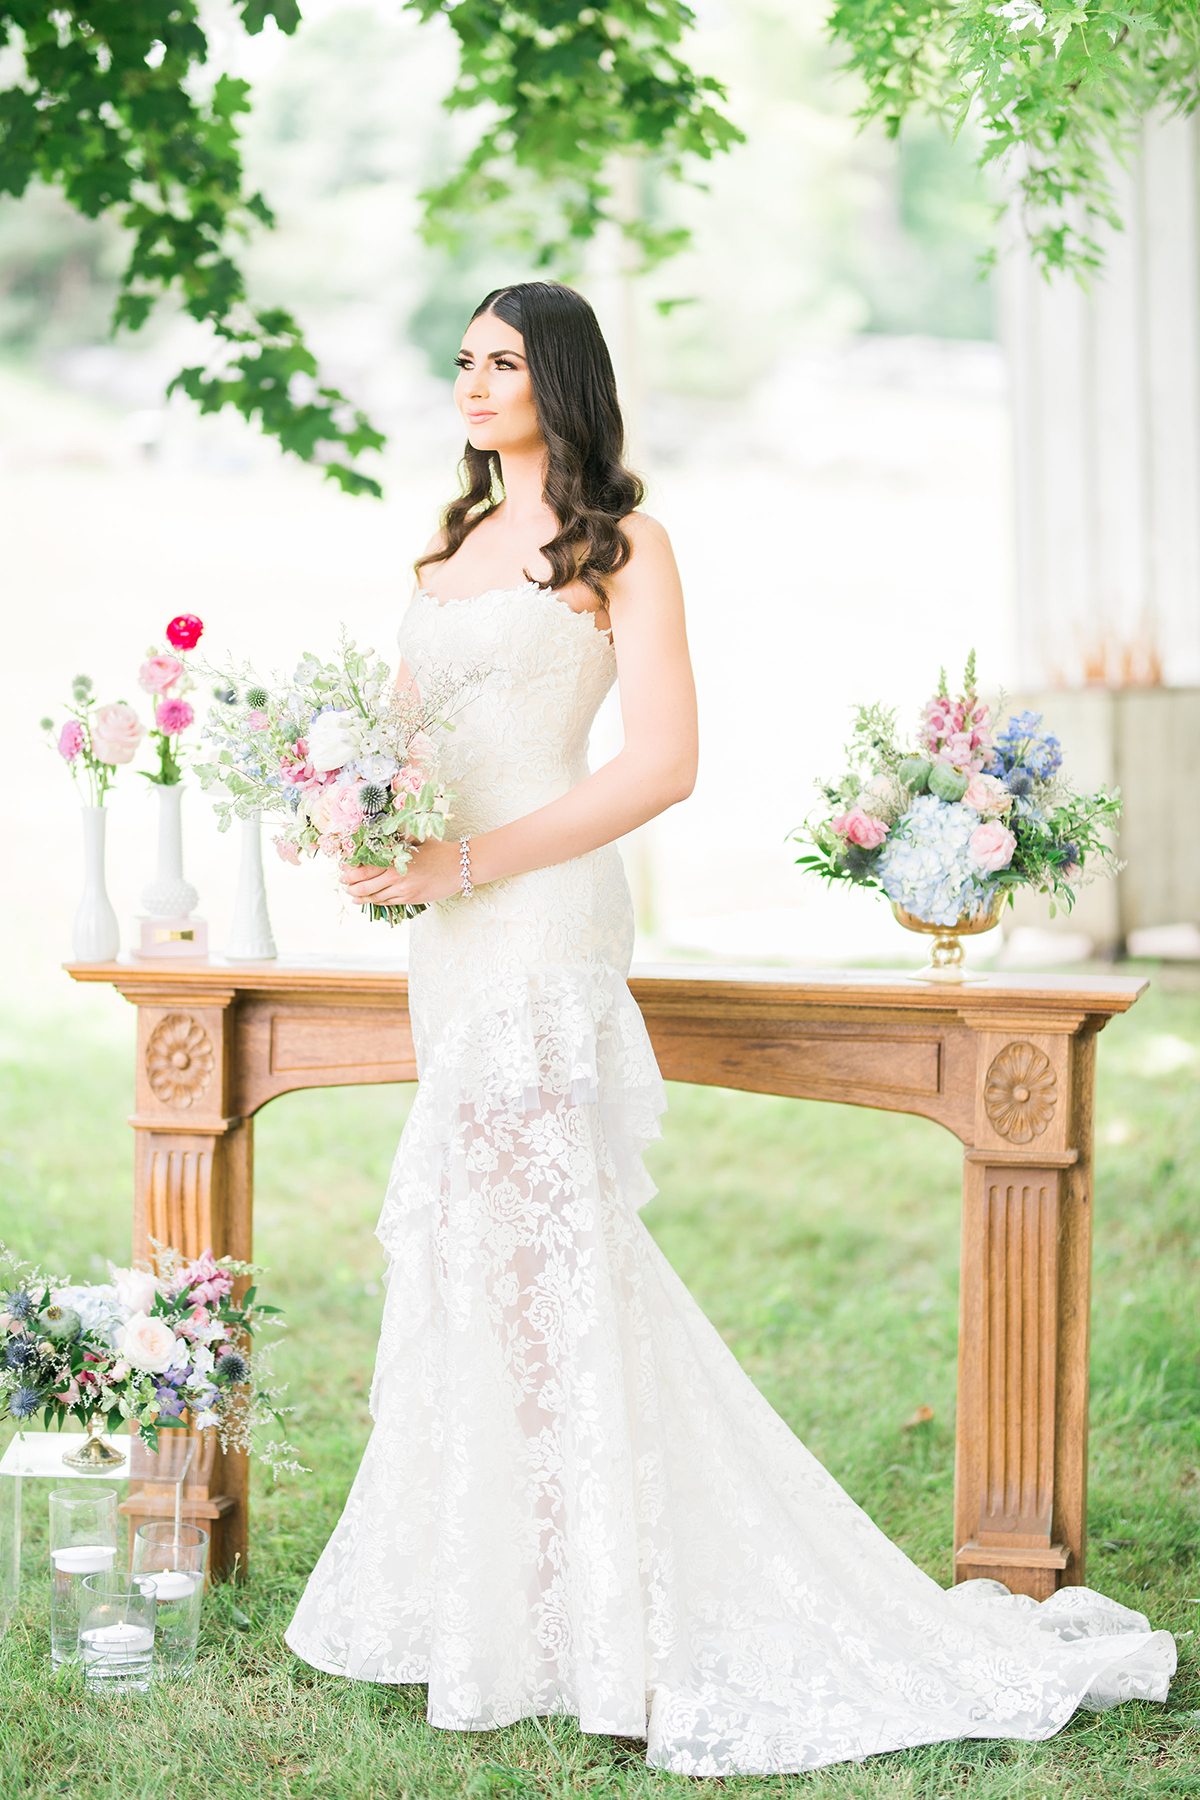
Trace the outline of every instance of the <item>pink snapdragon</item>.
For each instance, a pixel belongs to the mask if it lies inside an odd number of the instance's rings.
[[[988,760],[991,747],[991,720],[989,707],[984,702],[952,700],[944,696],[935,696],[927,702],[922,715],[921,743],[927,754],[935,761],[945,763],[964,772],[980,772]]]
[[[219,1301],[231,1292],[233,1285],[233,1278],[228,1271],[220,1268],[213,1256],[210,1248],[206,1248],[199,1257],[189,1262],[185,1267],[186,1284],[191,1290],[190,1298],[194,1308],[200,1304]]]
[[[62,726],[57,747],[60,756],[70,763],[85,749],[86,737],[83,727],[78,721],[69,720]]]
[[[888,828],[883,821],[866,813],[861,806],[855,806],[832,820],[833,830],[847,842],[865,849],[873,849],[879,846],[887,836]]]

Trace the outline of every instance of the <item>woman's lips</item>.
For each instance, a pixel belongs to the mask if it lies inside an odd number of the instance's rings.
[[[481,412],[468,410],[466,416],[469,423],[474,424],[483,423],[497,415],[494,411]]]

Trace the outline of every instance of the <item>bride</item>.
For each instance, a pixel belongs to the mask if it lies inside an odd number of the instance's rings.
[[[426,904],[411,933],[410,1004],[420,1079],[377,1229],[391,1265],[371,1403],[375,1427],[342,1517],[308,1583],[286,1640],[312,1666],[363,1681],[427,1684],[430,1724],[465,1731],[556,1712],[577,1715],[583,1731],[647,1737],[650,1765],[697,1776],[787,1772],[958,1737],[1046,1739],[1079,1708],[1164,1697],[1175,1662],[1173,1639],[1141,1616],[1083,1588],[1066,1588],[1040,1606],[985,1580],[943,1591],[881,1534],[761,1397],[662,1256],[636,1212],[654,1190],[640,1160],[665,1102],[647,1033],[626,985],[634,927],[615,840],[691,792],[698,733],[679,580],[666,531],[638,509],[644,490],[622,463],[623,430],[610,359],[590,306],[568,287],[534,282],[489,294],[463,337],[455,396],[467,427],[466,486],[419,562],[420,584],[401,624],[402,682],[453,666],[489,671],[444,746],[458,838],[424,843],[405,870],[345,870],[352,899]],[[625,747],[593,774],[585,763],[590,723],[618,675]]]

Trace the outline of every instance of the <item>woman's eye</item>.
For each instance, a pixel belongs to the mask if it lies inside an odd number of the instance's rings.
[[[461,370],[467,370],[471,365],[469,359],[461,354],[454,358],[454,366]]]
[[[498,370],[510,372],[514,369],[514,365],[507,361],[497,360],[494,366]]]

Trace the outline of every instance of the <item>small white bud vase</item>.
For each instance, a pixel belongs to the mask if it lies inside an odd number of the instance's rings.
[[[230,961],[270,960],[276,958],[277,952],[269,917],[263,867],[260,812],[256,809],[252,815],[242,821],[241,855],[231,931],[225,954]]]
[[[134,953],[142,958],[194,958],[207,956],[207,923],[191,914],[199,898],[196,888],[184,878],[182,866],[182,828],[181,823],[182,783],[154,783],[159,810],[158,855],[156,878],[144,889],[141,900],[148,916],[139,920],[140,940]]]
[[[105,882],[105,851],[106,809],[102,806],[84,806],[81,810],[83,830],[84,860],[84,889],[73,924],[72,957],[75,962],[105,962],[114,960],[119,953],[120,939],[118,920],[107,894]]]

